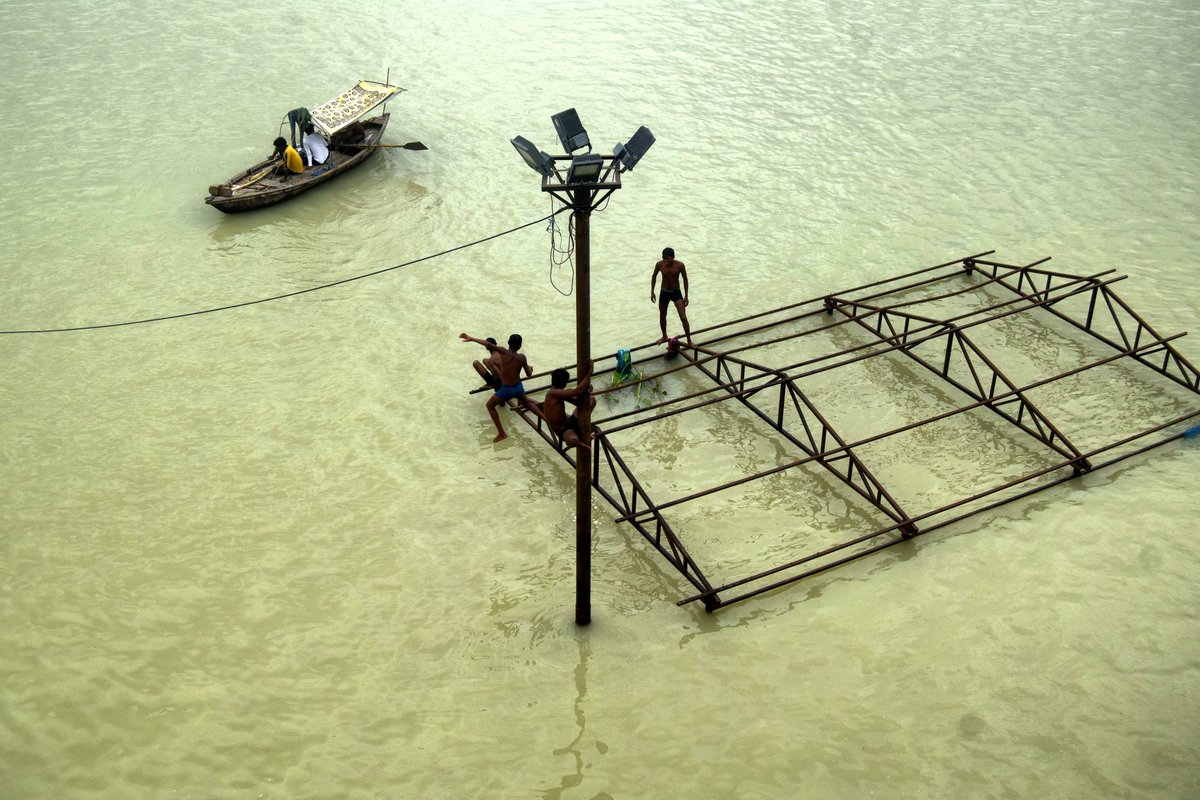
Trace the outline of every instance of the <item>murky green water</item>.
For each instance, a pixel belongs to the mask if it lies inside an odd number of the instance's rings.
[[[257,797],[829,798],[1193,797],[1200,793],[1197,440],[1182,441],[784,591],[712,614],[673,603],[692,589],[597,498],[592,626],[574,626],[574,476],[536,436],[509,417],[510,439],[496,447],[459,331],[502,337],[519,330],[537,370],[574,361],[570,265],[554,267],[542,225],[450,255],[301,297],[187,319],[82,333],[0,336],[0,795],[6,798]],[[0,7],[0,131],[7,153],[0,177],[0,330],[68,327],[169,315],[273,296],[404,263],[538,219],[551,207],[507,141],[518,133],[554,150],[550,115],[573,105],[603,150],[646,123],[659,141],[592,224],[593,349],[602,354],[655,339],[658,320],[645,292],[657,251],[670,244],[690,267],[693,320],[698,327],[986,249],[1015,264],[1048,256],[1064,272],[1129,274],[1119,292],[1164,334],[1200,327],[1193,277],[1200,244],[1199,8],[1185,2],[952,4],[530,3],[311,4],[289,11],[257,1],[192,8],[12,2]],[[206,188],[267,153],[282,115],[387,72],[409,91],[390,106],[389,142],[424,141],[429,151],[388,150],[334,183],[271,211],[226,217],[202,204]],[[762,537],[798,517],[838,513],[822,489],[780,481],[678,517],[677,530],[726,558],[786,555]],[[720,480],[712,451],[737,424],[718,415],[643,445],[666,485]],[[1156,400],[1133,393],[1078,401],[1100,431]],[[924,476],[905,453],[878,451],[880,467],[902,488]],[[1035,333],[1000,330],[1023,359],[1048,347]],[[1196,363],[1200,348],[1183,338],[1178,348]]]

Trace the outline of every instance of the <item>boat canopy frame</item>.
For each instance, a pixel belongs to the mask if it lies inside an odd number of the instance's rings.
[[[681,363],[674,366],[655,350],[638,363],[665,368],[599,389],[596,378],[617,370],[617,353],[597,360],[592,393],[600,396],[687,370],[708,388],[606,415],[592,411],[592,488],[617,511],[616,522],[630,524],[695,590],[677,601],[678,606],[700,601],[708,612],[790,585],[1160,446],[1197,430],[1185,427],[1199,415],[1200,373],[1172,344],[1186,333],[1162,336],[1111,289],[1124,278],[1111,270],[1084,276],[1045,269],[1048,257],[1021,266],[988,259],[995,251],[987,251],[694,331],[695,347],[680,347]],[[883,523],[848,539],[807,551],[743,576],[711,582],[668,517],[673,508],[807,465],[819,466],[863,500]],[[931,508],[917,508],[899,489],[886,487],[871,468],[867,446],[970,412],[983,412],[1044,456],[1046,462],[1018,477],[977,488],[969,494]],[[678,415],[733,402],[751,413],[795,458],[666,500],[656,500],[614,442],[615,434],[658,424]],[[1074,443],[1069,425],[1042,410],[1030,395],[1043,388],[1117,362],[1132,362],[1184,388],[1187,408],[1138,431],[1106,437],[1087,449]],[[901,357],[935,377],[943,395],[965,399],[948,410],[849,442],[802,386],[811,377],[882,357]],[[1010,378],[995,353],[977,343],[972,329],[1022,314],[1040,325],[1053,319],[1087,335],[1083,339],[1100,345],[1101,356],[1021,384]],[[866,340],[783,365],[764,365],[760,352],[784,342],[845,333],[854,329]],[[536,413],[513,406],[520,416],[574,468],[576,451],[566,448]],[[928,308],[960,305],[968,299],[975,307],[949,314]],[[630,352],[648,351],[658,345],[645,343]]]

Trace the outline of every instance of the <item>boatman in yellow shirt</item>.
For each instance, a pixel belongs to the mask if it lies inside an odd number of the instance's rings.
[[[280,136],[274,142],[275,150],[268,160],[273,161],[281,158],[281,162],[272,173],[285,181],[293,174],[301,174],[304,170],[303,161],[297,150],[288,144],[287,140]]]

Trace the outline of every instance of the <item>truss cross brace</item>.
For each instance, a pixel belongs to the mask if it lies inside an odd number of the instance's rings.
[[[900,524],[899,529],[903,537],[907,538],[919,532],[905,511],[823,416],[811,401],[787,375],[732,356],[719,355],[715,372],[694,358],[698,369],[739,399],[744,405],[808,456],[815,457],[819,463],[892,520]],[[773,414],[751,401],[752,397],[775,384],[781,388]],[[746,368],[775,376],[776,380],[754,389],[744,390]],[[803,439],[784,425],[787,408],[794,410],[803,430]],[[731,362],[741,367],[741,379],[734,382],[729,366]],[[721,373],[731,377],[728,382],[722,381]],[[828,455],[830,450],[837,450],[832,455]]]
[[[1081,452],[984,353],[965,333],[952,323],[944,323],[943,330],[909,344],[906,336],[913,321],[927,325],[937,321],[892,309],[878,308],[850,300],[834,300],[831,306],[890,344],[897,346],[901,352],[1057,453],[1069,461],[1076,475],[1089,471],[1092,466]],[[944,356],[939,366],[913,352],[918,344],[942,338],[946,339]],[[970,384],[957,380],[950,375],[956,354],[967,371]],[[874,326],[866,324],[860,311],[875,315],[879,322]],[[904,323],[898,328],[895,323],[898,319]],[[1008,410],[1015,405],[1015,411]]]

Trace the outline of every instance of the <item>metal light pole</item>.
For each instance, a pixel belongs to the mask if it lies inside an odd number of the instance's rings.
[[[572,190],[574,224],[575,228],[576,292],[576,380],[591,361],[590,319],[590,222],[592,190],[580,186]],[[589,625],[591,616],[590,598],[591,546],[591,451],[576,450],[576,593],[575,620],[578,625]],[[581,441],[591,444],[590,398],[583,397],[578,404],[576,413],[579,423]]]
[[[588,152],[582,155],[549,156],[521,136],[511,142],[530,167],[542,174],[542,191],[547,192],[572,209],[575,243],[576,343],[576,383],[592,363],[590,333],[590,214],[621,187],[620,173],[633,168],[654,142],[653,134],[643,125],[625,145],[616,145],[614,155],[591,154],[591,145],[573,108],[552,117],[562,144],[569,152],[587,146]],[[575,620],[578,625],[588,625],[591,619],[590,589],[592,513],[591,504],[593,449],[576,451],[576,595]],[[591,446],[592,435],[590,398],[584,397],[578,401],[576,413],[581,441]],[[570,162],[565,171],[555,162]]]
[[[550,192],[572,208],[575,255],[576,332],[576,383],[592,363],[590,325],[590,213],[614,191],[620,188],[620,172],[614,168],[615,160],[609,155],[601,161],[608,166],[586,184],[572,183],[571,173],[562,181],[557,174],[543,179],[543,191]],[[576,477],[575,516],[576,520],[576,587],[575,620],[578,625],[588,625],[591,618],[592,474],[593,450],[580,450],[575,453]],[[591,444],[592,437],[590,397],[579,398],[576,410],[581,441]]]

